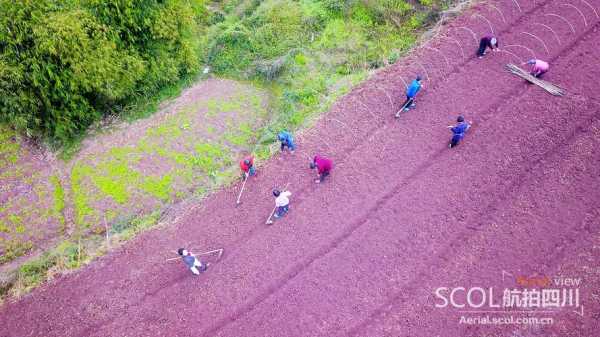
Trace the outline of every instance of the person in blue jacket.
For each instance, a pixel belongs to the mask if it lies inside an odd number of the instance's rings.
[[[290,150],[290,153],[294,153],[295,149],[295,145],[293,137],[290,133],[286,131],[283,131],[279,133],[277,137],[278,139],[281,143],[281,149],[282,153],[284,151],[286,147]]]
[[[471,123],[469,123],[465,121],[463,116],[459,116],[457,119],[457,125],[453,126],[452,125],[448,126],[451,130],[453,134],[453,135],[450,142],[449,147],[452,148],[458,145],[460,141],[464,138],[465,134],[471,126]]]
[[[408,111],[410,108],[414,108],[416,105],[414,101],[416,96],[423,86],[421,82],[422,79],[421,76],[417,76],[416,79],[411,82],[406,91],[406,99],[402,106],[401,110],[396,114],[396,117],[399,117],[399,113],[403,110],[404,110]]]

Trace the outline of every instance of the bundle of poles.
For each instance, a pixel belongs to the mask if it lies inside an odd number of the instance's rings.
[[[538,86],[542,88],[551,94],[555,96],[562,96],[565,94],[565,90],[551,83],[537,78],[533,76],[526,71],[511,63],[506,65],[506,69],[512,73],[524,79],[529,82]]]

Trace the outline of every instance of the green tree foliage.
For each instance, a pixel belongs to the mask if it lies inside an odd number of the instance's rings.
[[[197,28],[208,20],[203,1],[194,0],[0,0],[0,120],[30,135],[46,137],[55,141],[64,142],[79,134],[105,113],[148,92],[153,92],[198,70],[198,47]]]

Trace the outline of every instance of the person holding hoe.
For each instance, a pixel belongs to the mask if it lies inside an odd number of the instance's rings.
[[[254,166],[254,159],[252,156],[248,156],[241,160],[240,163],[240,167],[242,171],[242,179],[246,180],[249,176],[253,176],[256,174],[256,170]]]
[[[399,118],[401,111],[407,111],[412,108],[416,108],[415,99],[416,96],[423,86],[421,82],[422,80],[421,76],[417,76],[416,79],[411,82],[406,91],[406,99],[400,109],[395,116]]]
[[[449,148],[452,148],[458,145],[460,141],[464,138],[465,134],[471,126],[471,123],[465,121],[463,116],[459,116],[457,119],[457,125],[453,126],[451,125],[447,127],[450,128],[453,135],[449,144]]]
[[[329,159],[320,155],[315,155],[312,162],[310,164],[310,169],[316,169],[318,179],[314,183],[321,183],[330,173],[333,167],[333,162]]]
[[[289,210],[289,202],[290,204],[289,197],[291,196],[291,192],[287,191],[285,191],[281,192],[280,190],[276,189],[274,191],[273,189],[273,194],[276,199],[275,198],[275,203],[276,207],[274,215],[275,218],[280,218],[284,216]]]
[[[203,272],[207,270],[209,264],[203,264],[200,260],[196,258],[197,257],[185,248],[179,248],[177,253],[181,256],[182,260],[194,275],[198,275]]]

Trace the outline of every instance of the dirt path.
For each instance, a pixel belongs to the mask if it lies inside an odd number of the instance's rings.
[[[506,1],[495,2],[496,9],[484,4],[460,17],[445,29],[445,35],[416,52],[414,58],[387,69],[342,99],[303,140],[296,155],[274,158],[247,187],[245,203],[234,209],[237,187],[216,194],[178,219],[177,224],[166,230],[150,232],[80,272],[61,279],[0,310],[0,336],[452,336],[596,336],[599,326],[600,253],[599,202],[600,127],[599,70],[600,18],[581,2],[574,2],[587,20],[562,1]],[[578,305],[556,307],[548,313],[520,313],[516,307],[490,316],[552,318],[555,324],[505,325],[458,324],[461,317],[486,316],[475,308],[436,308],[440,301],[434,294],[437,287],[492,287],[501,295],[504,288],[525,288],[516,280],[542,276],[580,278]],[[473,13],[483,15],[500,35],[501,46],[525,45],[506,49],[523,59],[530,58],[528,48],[540,58],[552,62],[547,79],[566,88],[569,96],[556,99],[508,74],[501,66],[515,59],[510,53],[494,53],[480,61],[471,57],[477,46],[467,27],[479,35],[489,31],[488,22]],[[193,279],[180,263],[164,263],[169,251],[190,242],[198,249],[224,247],[227,254],[204,275]],[[402,98],[403,84],[424,66],[430,78],[415,110],[395,121],[391,116]],[[288,183],[293,194],[290,215],[270,228],[263,225],[273,203],[269,189]],[[314,152],[326,153],[337,162],[331,180],[321,185],[312,184],[312,173],[305,167]],[[476,123],[459,148],[447,150],[449,133],[445,126],[453,122],[459,112]],[[587,2],[600,13],[600,0]],[[522,32],[534,34],[547,44],[540,43]],[[568,21],[556,20],[555,13]]]

